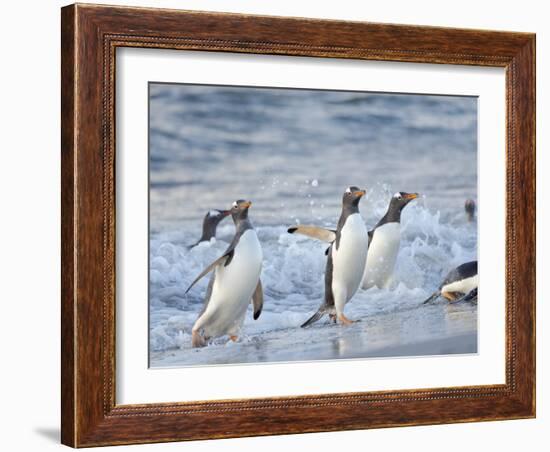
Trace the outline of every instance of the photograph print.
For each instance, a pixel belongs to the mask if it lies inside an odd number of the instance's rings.
[[[477,353],[478,322],[477,221],[477,163],[478,99],[474,96],[160,83],[149,82],[149,367],[173,367],[348,359],[412,357]]]

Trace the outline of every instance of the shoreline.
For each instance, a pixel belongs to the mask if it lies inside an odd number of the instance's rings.
[[[317,361],[342,359],[409,358],[416,357],[472,354],[477,353],[477,308],[466,314],[469,320],[458,325],[453,322],[434,329],[423,328],[420,318],[425,312],[402,311],[378,316],[344,327],[340,325],[318,324],[309,328],[296,328],[273,331],[252,336],[243,336],[236,342],[217,342],[204,348],[194,349],[190,347],[190,337],[181,348],[175,348],[159,352],[150,352],[150,368],[188,367],[214,365],[240,365]],[[419,326],[412,331],[408,326],[412,319]],[[447,306],[428,307],[427,311],[436,311]]]

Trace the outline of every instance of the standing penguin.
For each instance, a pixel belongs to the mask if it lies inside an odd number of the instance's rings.
[[[477,301],[478,281],[478,265],[477,261],[472,261],[463,264],[457,267],[448,274],[438,289],[427,299],[422,304],[428,303],[442,296],[450,302],[467,301]]]
[[[209,241],[216,236],[216,230],[219,223],[226,217],[231,214],[231,210],[223,210],[213,209],[208,212],[205,216],[203,220],[202,231],[202,235],[200,239],[195,243],[188,248],[192,248],[196,246],[202,242]]]
[[[261,247],[256,233],[248,217],[248,210],[251,205],[250,201],[239,200],[234,202],[230,211],[235,224],[236,230],[235,236],[224,254],[203,270],[187,289],[186,294],[195,283],[213,270],[206,294],[203,308],[192,329],[192,344],[194,348],[206,345],[206,341],[211,338],[225,335],[229,335],[231,340],[236,341],[242,326],[248,305],[252,299],[254,320],[260,316],[263,304],[263,294],[260,277],[263,256]]]
[[[470,222],[474,221],[476,209],[476,205],[475,201],[471,199],[467,199],[465,202],[464,208],[466,213],[467,219]]]
[[[328,314],[334,322],[339,321],[346,325],[353,322],[344,315],[344,305],[351,300],[359,287],[364,270],[368,240],[368,233],[358,207],[360,199],[364,196],[365,191],[353,186],[346,189],[342,201],[342,210],[336,230],[330,230],[313,226],[300,226],[288,228],[288,233],[298,233],[330,243],[329,247],[326,252],[327,260],[325,275],[325,296],[324,301],[317,312],[301,326],[305,327],[320,319],[324,314]]]
[[[400,223],[401,213],[404,207],[411,201],[418,197],[418,193],[413,193],[397,192],[391,199],[387,212],[377,224],[373,230],[369,231],[369,240],[368,251],[362,285],[362,289],[368,289],[374,286],[381,288],[387,287],[390,283],[399,249],[400,241]]]

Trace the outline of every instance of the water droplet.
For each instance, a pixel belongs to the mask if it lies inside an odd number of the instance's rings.
[[[317,179],[314,179],[313,181],[312,179],[311,186],[316,187],[320,184],[319,183]]]

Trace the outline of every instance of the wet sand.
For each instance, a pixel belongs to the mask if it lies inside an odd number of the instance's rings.
[[[477,306],[465,306],[459,307],[440,304],[405,311],[396,312],[369,319],[364,319],[350,326],[333,325],[321,322],[307,329],[297,328],[275,331],[253,336],[243,336],[235,343],[223,339],[217,340],[215,344],[201,349],[192,349],[185,342],[182,348],[151,353],[151,367],[178,367],[196,365],[236,364],[343,359],[407,357],[477,353]],[[431,318],[432,323],[428,328],[422,324]]]

